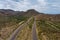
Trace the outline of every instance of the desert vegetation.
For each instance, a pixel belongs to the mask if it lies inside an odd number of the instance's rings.
[[[27,17],[21,16],[0,16],[0,37],[5,40],[5,39],[9,37],[11,33],[15,30],[22,24],[27,20]]]
[[[33,16],[32,19],[26,24],[28,25],[24,25],[24,28],[20,31],[16,37],[16,40],[32,40],[32,25],[34,21],[34,20]]]
[[[43,20],[39,20],[38,22],[37,20],[37,25],[38,35],[38,39],[41,40],[60,40],[60,28],[59,24],[60,24],[59,22],[55,23],[50,21]]]
[[[32,9],[32,10],[28,10],[27,12],[23,12],[23,11],[22,12],[19,12],[19,11],[13,11],[13,10],[3,10],[2,12],[0,12],[0,40],[7,40],[8,39],[9,40],[10,37],[10,35],[12,40],[16,39],[15,40],[33,40],[34,38],[37,38],[38,40],[60,40],[60,15],[56,14],[56,15],[52,15],[52,14],[44,14],[44,13],[40,13]],[[34,37],[34,35],[36,35],[37,37]],[[35,26],[33,27],[33,26]],[[35,32],[37,32],[35,33]],[[14,35],[14,34],[16,34]],[[35,34],[33,35],[33,34]],[[11,14],[10,13],[11,13]],[[34,24],[34,25],[33,24]],[[36,31],[35,31],[36,30]],[[13,35],[12,34],[13,34]],[[12,36],[11,35],[12,35]],[[16,37],[15,37],[16,36]],[[13,39],[12,39],[13,38]]]
[[[0,29],[4,27],[8,27],[16,24],[27,19],[27,17],[21,16],[0,16]]]

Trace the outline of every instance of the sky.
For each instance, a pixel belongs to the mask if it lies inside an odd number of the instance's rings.
[[[39,12],[50,14],[60,14],[60,0],[0,0],[0,9],[11,9],[17,11],[25,11],[30,9],[34,9],[38,11]]]

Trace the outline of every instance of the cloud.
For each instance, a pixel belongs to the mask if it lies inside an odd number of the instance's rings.
[[[1,4],[0,9],[5,8],[3,9],[8,9],[19,10],[26,10],[30,4],[27,0],[23,0],[23,1],[16,2],[12,0],[8,0],[4,1],[0,1],[0,6]]]
[[[0,9],[11,9],[21,11],[23,11],[21,10],[25,11],[29,9],[34,9],[40,12],[51,13],[49,11],[53,12],[60,9],[60,1],[58,0],[0,0]],[[34,5],[33,3],[34,1]],[[31,1],[31,2],[30,3],[30,1]],[[51,11],[52,10],[54,11]],[[57,12],[58,14],[58,11]]]
[[[30,3],[29,0],[25,0],[17,2],[16,0],[15,1],[11,0],[7,0],[3,1],[0,1],[3,3],[0,3],[1,4],[2,4],[0,7],[1,8],[3,4],[5,6],[3,8],[9,9],[7,8],[17,10],[22,10],[33,9],[31,8],[36,9],[40,9],[45,8],[43,7],[47,4],[46,3],[44,0],[40,1],[39,0],[37,1],[41,3],[39,5],[39,3],[35,5],[32,5],[31,1]]]
[[[40,5],[42,6],[46,6],[47,4],[46,0],[37,0]]]

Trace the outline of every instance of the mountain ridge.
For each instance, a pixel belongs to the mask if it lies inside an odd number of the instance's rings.
[[[12,15],[11,14],[13,15],[16,14],[20,13],[19,14],[23,13],[21,14],[26,13],[27,14],[28,13],[32,14],[31,13],[33,14],[34,13],[40,14],[44,14],[46,13],[41,13],[33,9],[30,9],[26,11],[16,11],[9,9],[0,9],[0,14]],[[45,14],[48,15],[60,15],[60,14]]]
[[[0,16],[28,16],[26,17],[36,16],[37,20],[44,19],[49,19],[47,20],[51,19],[54,20],[52,19],[56,20],[60,20],[60,14],[48,14],[40,13],[37,11],[33,9],[28,10],[24,12],[25,11],[16,11],[9,9],[0,9]]]

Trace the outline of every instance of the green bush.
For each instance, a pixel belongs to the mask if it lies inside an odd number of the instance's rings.
[[[2,28],[7,26],[8,27],[7,25],[13,25],[18,23],[22,21],[26,21],[27,19],[27,17],[22,16],[18,16],[17,15],[13,16],[0,16],[0,31],[1,29]]]

